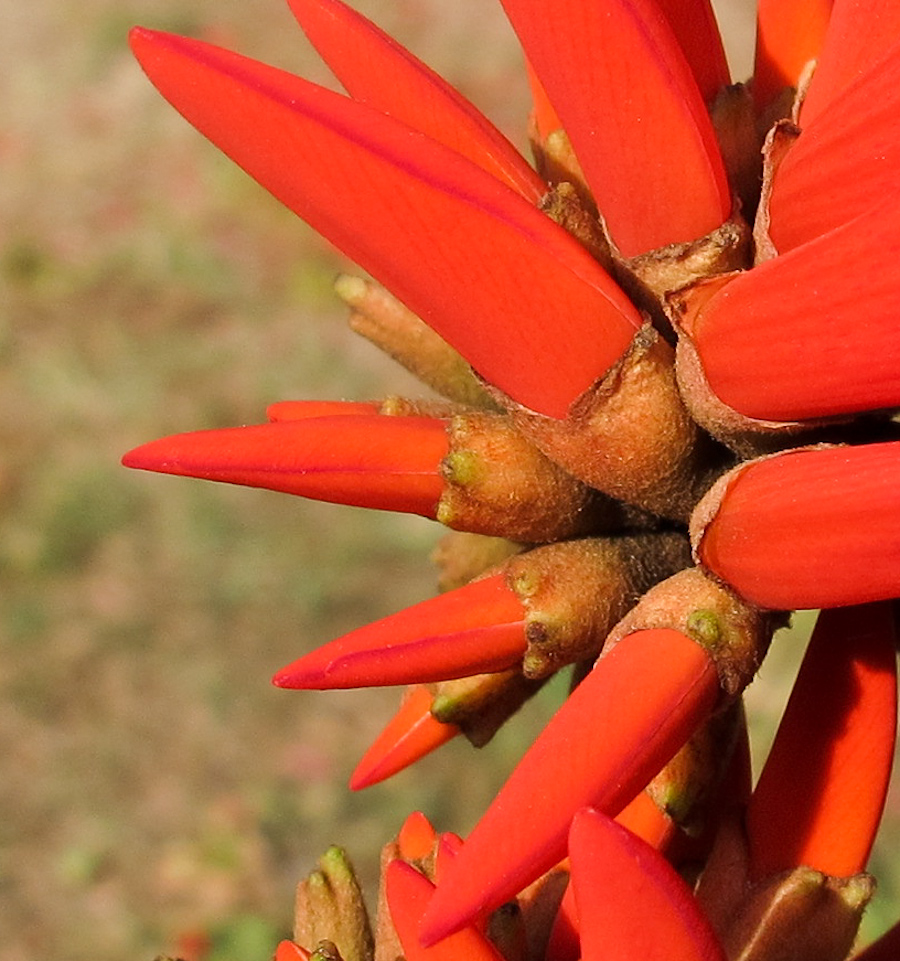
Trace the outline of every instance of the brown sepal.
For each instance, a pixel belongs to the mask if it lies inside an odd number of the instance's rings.
[[[773,187],[774,178],[780,164],[800,134],[800,128],[790,120],[780,120],[772,126],[766,137],[763,149],[763,178],[761,195],[753,230],[755,256],[754,265],[758,265],[778,255],[777,250],[769,237],[769,204]]]
[[[438,588],[442,593],[463,586],[490,569],[498,566],[516,554],[526,549],[525,545],[504,538],[453,530],[440,539],[432,552],[430,559],[438,569]]]

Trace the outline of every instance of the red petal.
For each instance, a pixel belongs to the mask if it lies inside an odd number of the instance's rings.
[[[769,204],[770,220],[769,233],[777,251],[784,253],[864,214],[873,208],[890,203],[900,176],[900,44],[895,44],[890,53],[825,106],[814,120],[807,125],[778,168]]]
[[[460,155],[379,112],[283,72],[203,43],[140,29],[132,32],[132,45],[148,75],[183,115],[280,199],[382,283],[458,350],[485,378],[524,405],[554,417],[564,417],[571,402],[597,380],[622,355],[640,324],[640,315],[619,288],[580,244],[527,201]]]
[[[148,443],[124,455],[124,466],[274,490],[335,503],[414,513],[433,518],[444,486],[437,469],[448,449],[445,421],[429,418],[350,415],[278,422],[237,428],[202,431],[176,435]]]
[[[658,805],[645,791],[641,791],[616,816],[615,820],[624,828],[658,850],[662,850],[672,838],[677,829],[674,821],[663,812]]]
[[[411,689],[405,697],[399,710],[367,751],[351,776],[349,785],[352,790],[360,790],[380,782],[411,765],[457,735],[461,731],[456,725],[443,723],[434,718],[430,710],[433,696],[427,687],[418,686]]]
[[[311,955],[309,951],[289,940],[283,940],[277,946],[274,957],[274,961],[309,961]]]
[[[816,58],[823,44],[830,17],[833,0],[759,0],[757,18],[756,61],[752,89],[758,109],[764,109],[783,89],[797,86],[801,73],[807,62]]]
[[[710,387],[725,404],[752,418],[785,421],[834,416],[900,406],[900,290],[895,269],[900,256],[900,222],[892,209],[885,206],[739,276],[716,293],[684,327],[696,345]]]
[[[539,5],[530,0],[504,0],[504,7],[533,66],[562,121],[612,235],[624,256],[633,256],[670,243],[694,240],[716,228],[730,215],[731,197],[711,122],[689,66],[663,14],[652,0],[565,0]]]
[[[352,97],[388,114],[463,155],[535,204],[546,192],[547,187],[509,141],[467,100],[445,81],[370,21],[338,0],[288,0],[290,7],[307,36]]]
[[[417,683],[455,678],[510,669],[521,661],[525,648],[524,610],[518,598],[506,585],[505,576],[499,573],[438,596],[356,630],[321,647],[280,670],[272,680],[276,686],[299,689],[327,689]]]
[[[429,947],[424,947],[419,938],[419,924],[434,890],[434,885],[410,865],[396,859],[388,865],[385,876],[386,894],[391,916],[407,961],[504,961],[503,957],[485,937],[473,927],[466,927],[439,943]]]
[[[755,879],[803,865],[837,877],[848,877],[864,870],[883,810],[894,751],[897,702],[895,632],[890,602],[821,612],[778,732],[747,812],[751,873]]]
[[[687,60],[704,101],[711,102],[724,87],[730,84],[730,73],[714,10],[709,0],[656,0],[676,38]]]
[[[437,839],[437,835],[433,827],[425,815],[421,812],[416,811],[407,816],[398,835],[397,843],[400,856],[405,861],[419,860],[428,856],[433,852]]]
[[[569,853],[572,869],[572,878],[578,910],[583,961],[645,961],[652,958],[664,958],[668,961],[725,961],[725,956],[710,925],[684,881],[659,852],[605,814],[596,810],[584,809],[575,816],[569,836]]]
[[[828,27],[812,80],[801,109],[800,120],[804,127],[810,124],[837,95],[867,71],[869,67],[887,53],[900,34],[900,8],[895,0],[866,0],[865,4],[857,0],[835,0]]]
[[[789,452],[735,470],[719,509],[694,546],[703,564],[750,602],[764,608],[785,610],[853,605],[900,597],[900,443]]]
[[[266,410],[266,418],[271,422],[309,419],[321,417],[356,415],[374,415],[380,412],[381,403],[334,401],[303,400],[305,401],[281,401],[269,405]]]
[[[568,699],[520,763],[469,838],[440,885],[423,924],[422,937],[428,944],[461,927],[479,912],[499,906],[563,857],[569,825],[576,811],[591,804],[615,815],[662,768],[714,707],[719,691],[717,671],[704,649],[677,631],[648,629],[628,636],[600,658],[593,670]]]

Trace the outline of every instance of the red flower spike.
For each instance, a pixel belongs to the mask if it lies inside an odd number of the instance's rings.
[[[419,924],[435,888],[428,879],[409,864],[396,860],[387,865],[385,881],[389,909],[407,961],[504,961],[503,957],[491,943],[474,927],[466,927],[439,943],[426,948],[421,942],[419,936]]]
[[[370,21],[338,0],[288,0],[289,6],[309,39],[344,87],[353,98],[386,113],[468,158],[534,204],[546,193],[546,186],[509,141],[468,101],[449,84]]]
[[[192,432],[155,440],[127,453],[121,462],[130,467],[268,489],[335,503],[420,514],[433,519],[444,486],[437,469],[448,449],[445,421],[429,418],[348,415],[287,421],[244,427]]]
[[[575,815],[569,836],[569,853],[573,884],[580,922],[580,936],[583,961],[645,961],[664,958],[668,961],[725,961],[725,955],[710,925],[683,879],[659,852],[601,811],[586,808]]]
[[[619,360],[640,325],[640,315],[616,284],[578,242],[519,195],[458,154],[380,112],[278,70],[198,41],[136,28],[131,35],[133,50],[153,82],[183,115],[278,198],[388,288],[464,356],[483,377],[524,406],[563,419],[571,403]]]
[[[475,829],[441,883],[423,924],[422,939],[429,944],[460,928],[481,911],[499,906],[559,861],[564,854],[568,828],[576,811],[591,804],[614,816],[662,768],[712,710],[720,694],[716,668],[704,649],[678,631],[660,629],[633,632],[601,656],[591,673],[578,686],[526,754]]]
[[[752,91],[758,109],[763,110],[786,88],[796,87],[805,65],[819,55],[827,31],[833,0],[759,0],[757,15],[757,32],[755,66]]]
[[[289,940],[283,940],[277,946],[274,957],[274,961],[310,961],[311,953],[304,948]]]
[[[706,567],[737,591],[745,600],[762,608],[785,610],[853,605],[897,597],[900,587],[900,442],[788,452],[756,461],[730,472],[713,488],[695,512],[695,519],[712,515],[711,522],[692,531],[695,552]]]
[[[551,4],[536,4],[531,0],[503,0],[503,5],[543,86],[561,119],[611,235],[624,256],[631,257],[671,243],[693,241],[718,227],[731,215],[731,196],[712,125],[690,68],[664,15],[652,0],[604,0],[587,4],[581,0],[559,0]]]
[[[302,400],[304,401],[281,401],[269,405],[266,410],[266,417],[271,422],[302,420],[325,417],[356,415],[361,416],[380,414],[381,403],[336,401]]]
[[[426,686],[415,686],[407,692],[399,710],[369,748],[350,777],[349,785],[352,790],[360,790],[387,779],[433,751],[460,733],[459,726],[440,722],[430,712],[433,695]]]
[[[713,8],[708,0],[656,0],[676,38],[680,47],[686,58],[702,96],[707,103],[711,103],[722,89],[730,84],[731,77],[722,40]]]
[[[781,255],[887,202],[900,178],[900,46],[898,42],[890,52],[823,108],[816,118],[805,127],[780,164],[774,177],[769,205],[769,236]],[[860,273],[868,277],[870,273],[866,264]]]
[[[358,629],[321,647],[280,670],[272,680],[276,686],[297,689],[332,689],[430,682],[506,670],[520,662],[526,647],[524,609],[518,598],[506,585],[505,575],[498,574],[435,597]]]
[[[438,838],[437,834],[427,817],[422,812],[416,811],[407,816],[398,834],[397,843],[400,858],[406,861],[421,860],[432,854]]]
[[[900,224],[894,210],[881,206],[813,241],[740,274],[705,303],[696,316],[686,318],[683,326],[698,352],[709,386],[722,402],[746,416],[763,420],[788,421],[837,416],[900,406],[900,327],[895,320],[900,310],[900,293],[896,280],[896,265],[900,256]],[[848,272],[846,264],[861,260],[866,268]]]
[[[895,744],[897,697],[895,634],[891,604],[882,603],[822,611],[773,745],[747,811],[751,879],[755,880],[800,866],[811,867],[828,875],[845,878],[864,870],[883,809]]]
[[[885,54],[900,35],[900,9],[895,0],[867,0],[864,5],[855,0],[835,0],[824,41],[809,88],[804,99],[800,114],[800,124],[805,127],[810,124],[837,95],[852,83]]]

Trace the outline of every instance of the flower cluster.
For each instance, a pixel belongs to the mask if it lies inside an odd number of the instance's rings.
[[[374,278],[339,278],[353,327],[411,370],[442,399],[274,403],[264,424],[166,437],[126,454],[126,465],[431,517],[453,529],[438,554],[443,594],[309,652],[274,677],[280,687],[311,689],[410,684],[399,711],[354,772],[354,789],[379,782],[460,733],[480,745],[553,673],[573,664],[573,691],[468,838],[440,836],[418,815],[385,850],[381,909],[374,941],[354,879],[338,851],[299,889],[296,940],[279,946],[277,959],[548,959],[845,959],[875,882],[864,872],[884,802],[897,726],[894,599],[900,597],[900,324],[900,216],[900,6],[881,0],[760,0],[754,79],[733,86],[709,0],[501,0],[527,56],[534,101],[531,166],[469,101],[342,0],[288,0],[298,21],[348,93],[347,97],[201,41],[136,28],[131,45],[151,81],[193,125]],[[792,609],[823,609],[776,740],[755,788],[751,784],[741,694]],[[859,955],[868,961],[895,956],[898,932]]]

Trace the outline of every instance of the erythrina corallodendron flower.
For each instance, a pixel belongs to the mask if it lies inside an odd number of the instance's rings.
[[[900,267],[900,5],[882,0],[760,0],[754,79],[733,86],[709,0],[501,0],[525,51],[534,103],[531,166],[480,112],[431,70],[341,0],[288,0],[298,21],[347,92],[346,96],[200,41],[137,28],[131,46],[151,81],[192,124],[372,277],[337,280],[354,326],[436,392],[430,400],[283,401],[270,406],[266,424],[165,437],[126,454],[127,466],[272,489],[338,503],[421,514],[453,528],[437,554],[442,594],[303,655],[274,676],[279,687],[309,689],[410,684],[400,710],[353,773],[352,788],[374,785],[461,732],[479,746],[554,672],[573,664],[573,691],[464,843],[413,818],[384,857],[382,901],[374,942],[352,873],[338,852],[300,888],[296,938],[279,946],[277,958],[377,958],[549,961],[662,958],[818,961],[846,958],[874,884],[864,870],[882,811],[896,734],[895,599],[900,598]],[[793,695],[757,788],[751,784],[741,693],[764,657],[773,632],[798,608],[823,609]],[[889,957],[896,931],[864,956]]]

